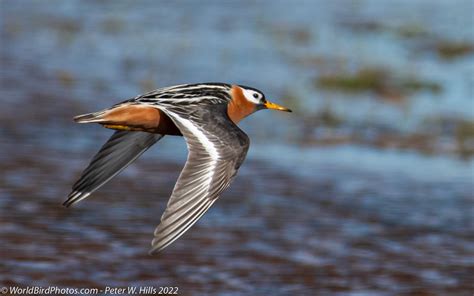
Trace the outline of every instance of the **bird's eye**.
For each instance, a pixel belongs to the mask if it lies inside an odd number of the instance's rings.
[[[254,98],[258,99],[259,98],[259,94],[255,93],[253,95]]]

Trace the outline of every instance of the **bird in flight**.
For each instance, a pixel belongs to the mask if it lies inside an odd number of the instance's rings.
[[[251,87],[221,83],[198,83],[173,86],[161,88],[122,102],[102,111],[77,116],[73,119],[79,123],[97,123],[116,131],[93,158],[76,183],[64,204],[68,207],[86,198],[129,165],[150,147],[166,135],[184,136],[189,151],[186,163],[175,185],[160,222],[155,231],[150,253],[159,252],[171,244],[188,230],[210,207],[230,184],[246,156],[249,146],[249,138],[236,124],[245,117],[261,109],[270,109],[291,112],[288,108],[269,102],[261,91]]]

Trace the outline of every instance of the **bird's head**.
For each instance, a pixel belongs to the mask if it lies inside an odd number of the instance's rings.
[[[242,90],[243,95],[246,100],[254,105],[255,105],[255,111],[261,110],[264,109],[271,109],[275,110],[288,112],[292,112],[290,109],[277,104],[266,100],[265,95],[260,91],[254,88],[246,86],[239,86]]]
[[[245,86],[233,85],[230,92],[231,96],[231,101],[229,102],[227,112],[231,120],[235,123],[237,123],[244,118],[253,113],[259,110],[266,109],[272,109],[282,111],[291,112],[291,110],[287,108],[271,102],[267,101],[263,93],[257,89]]]

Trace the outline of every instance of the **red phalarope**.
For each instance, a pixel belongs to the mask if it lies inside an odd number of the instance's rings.
[[[98,123],[107,128],[117,130],[94,157],[75,184],[64,205],[68,207],[86,198],[125,168],[165,135],[175,135],[184,136],[189,152],[187,161],[176,183],[160,223],[155,230],[150,253],[157,252],[168,246],[188,230],[210,207],[230,184],[245,158],[249,145],[249,138],[236,124],[245,117],[261,109],[270,109],[291,112],[291,110],[266,100],[264,94],[259,90],[245,86],[220,83],[202,83],[172,86],[158,89],[123,102],[102,111],[77,116],[73,119],[79,123]]]

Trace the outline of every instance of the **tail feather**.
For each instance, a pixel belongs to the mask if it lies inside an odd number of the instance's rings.
[[[119,173],[135,160],[149,148],[164,136],[160,134],[154,134],[143,132],[116,131],[111,137],[102,147],[100,151],[96,154],[77,182],[73,186],[72,191],[69,195],[67,200],[62,204],[67,207],[87,197]],[[90,114],[80,115],[85,116]]]
[[[105,111],[98,111],[100,112],[96,112],[79,115],[74,117],[74,121],[78,123],[90,123],[99,122],[103,120],[102,114],[103,116],[105,113]]]

